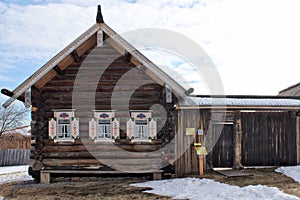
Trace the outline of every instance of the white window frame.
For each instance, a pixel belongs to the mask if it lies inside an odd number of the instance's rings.
[[[156,131],[156,123],[157,122],[152,119],[152,112],[151,110],[149,111],[131,111],[131,117],[132,118],[127,121],[127,135],[129,139],[133,142],[152,142],[153,139],[156,139],[156,132],[154,135],[150,130],[150,122],[155,124],[155,133]]]
[[[48,129],[49,134],[49,138],[54,140],[55,143],[60,142],[70,142],[74,143],[75,139],[79,139],[79,119],[75,117],[75,110],[53,110],[54,114],[54,118],[51,118],[49,122],[49,131]]]
[[[120,139],[119,130],[119,121],[115,116],[115,111],[108,110],[93,110],[94,114],[94,118],[90,120],[89,125],[89,135],[90,139],[94,140],[95,143],[102,142],[115,142],[115,140]],[[99,127],[108,127],[109,131],[102,133],[100,132],[101,128]],[[105,125],[101,125],[100,120],[105,120],[106,122],[108,121],[111,123]],[[100,134],[104,134],[104,137],[100,137],[99,138]],[[108,133],[110,135],[107,137]]]

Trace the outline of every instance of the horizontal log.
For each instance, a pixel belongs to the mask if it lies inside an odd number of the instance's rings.
[[[42,163],[46,166],[55,166],[82,165],[101,165],[101,164],[110,166],[115,165],[121,167],[141,166],[143,166],[147,169],[147,166],[160,166],[161,164],[161,160],[159,159],[120,159],[122,160],[116,159],[117,160],[111,159],[103,159],[99,160],[95,159],[43,159]]]
[[[114,151],[106,151],[103,150],[99,151],[92,151],[72,152],[60,152],[42,153],[42,155],[44,159],[49,158],[72,159],[91,159],[95,158],[100,159],[149,159],[154,158],[158,159],[162,158],[162,154],[159,152],[144,153],[142,152],[134,153],[122,150]]]

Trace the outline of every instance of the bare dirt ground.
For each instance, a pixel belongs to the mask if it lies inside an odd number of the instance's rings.
[[[5,200],[10,199],[16,200],[23,199],[37,199],[56,200],[83,199],[88,200],[93,199],[104,199],[108,200],[121,199],[127,200],[128,199],[153,199],[160,200],[171,199],[170,197],[166,197],[143,193],[143,191],[150,188],[138,188],[129,186],[131,183],[142,182],[149,180],[144,177],[134,178],[128,178],[124,177],[120,178],[94,178],[92,179],[85,177],[79,178],[69,178],[65,179],[59,178],[55,179],[54,182],[49,185],[41,184],[37,184],[31,181],[16,183],[12,183],[0,185],[0,196],[4,196]],[[300,197],[300,184],[282,174],[274,172],[274,168],[269,168],[267,169],[247,169],[246,172],[253,174],[253,176],[247,177],[228,178],[215,172],[206,173],[204,178],[214,179],[214,180],[232,185],[242,186],[253,185],[257,185],[259,184],[268,186],[277,187],[286,193]]]

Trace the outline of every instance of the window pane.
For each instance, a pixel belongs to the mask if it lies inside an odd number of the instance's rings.
[[[135,138],[138,139],[148,139],[148,120],[135,120]]]
[[[105,138],[110,139],[111,137],[111,121],[110,119],[106,120],[101,119],[99,120],[98,121],[98,139]]]

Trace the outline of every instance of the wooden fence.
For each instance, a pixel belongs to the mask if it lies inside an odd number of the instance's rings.
[[[7,166],[24,165],[28,165],[30,161],[30,150],[22,149],[7,149],[5,150],[0,150],[0,166]]]

